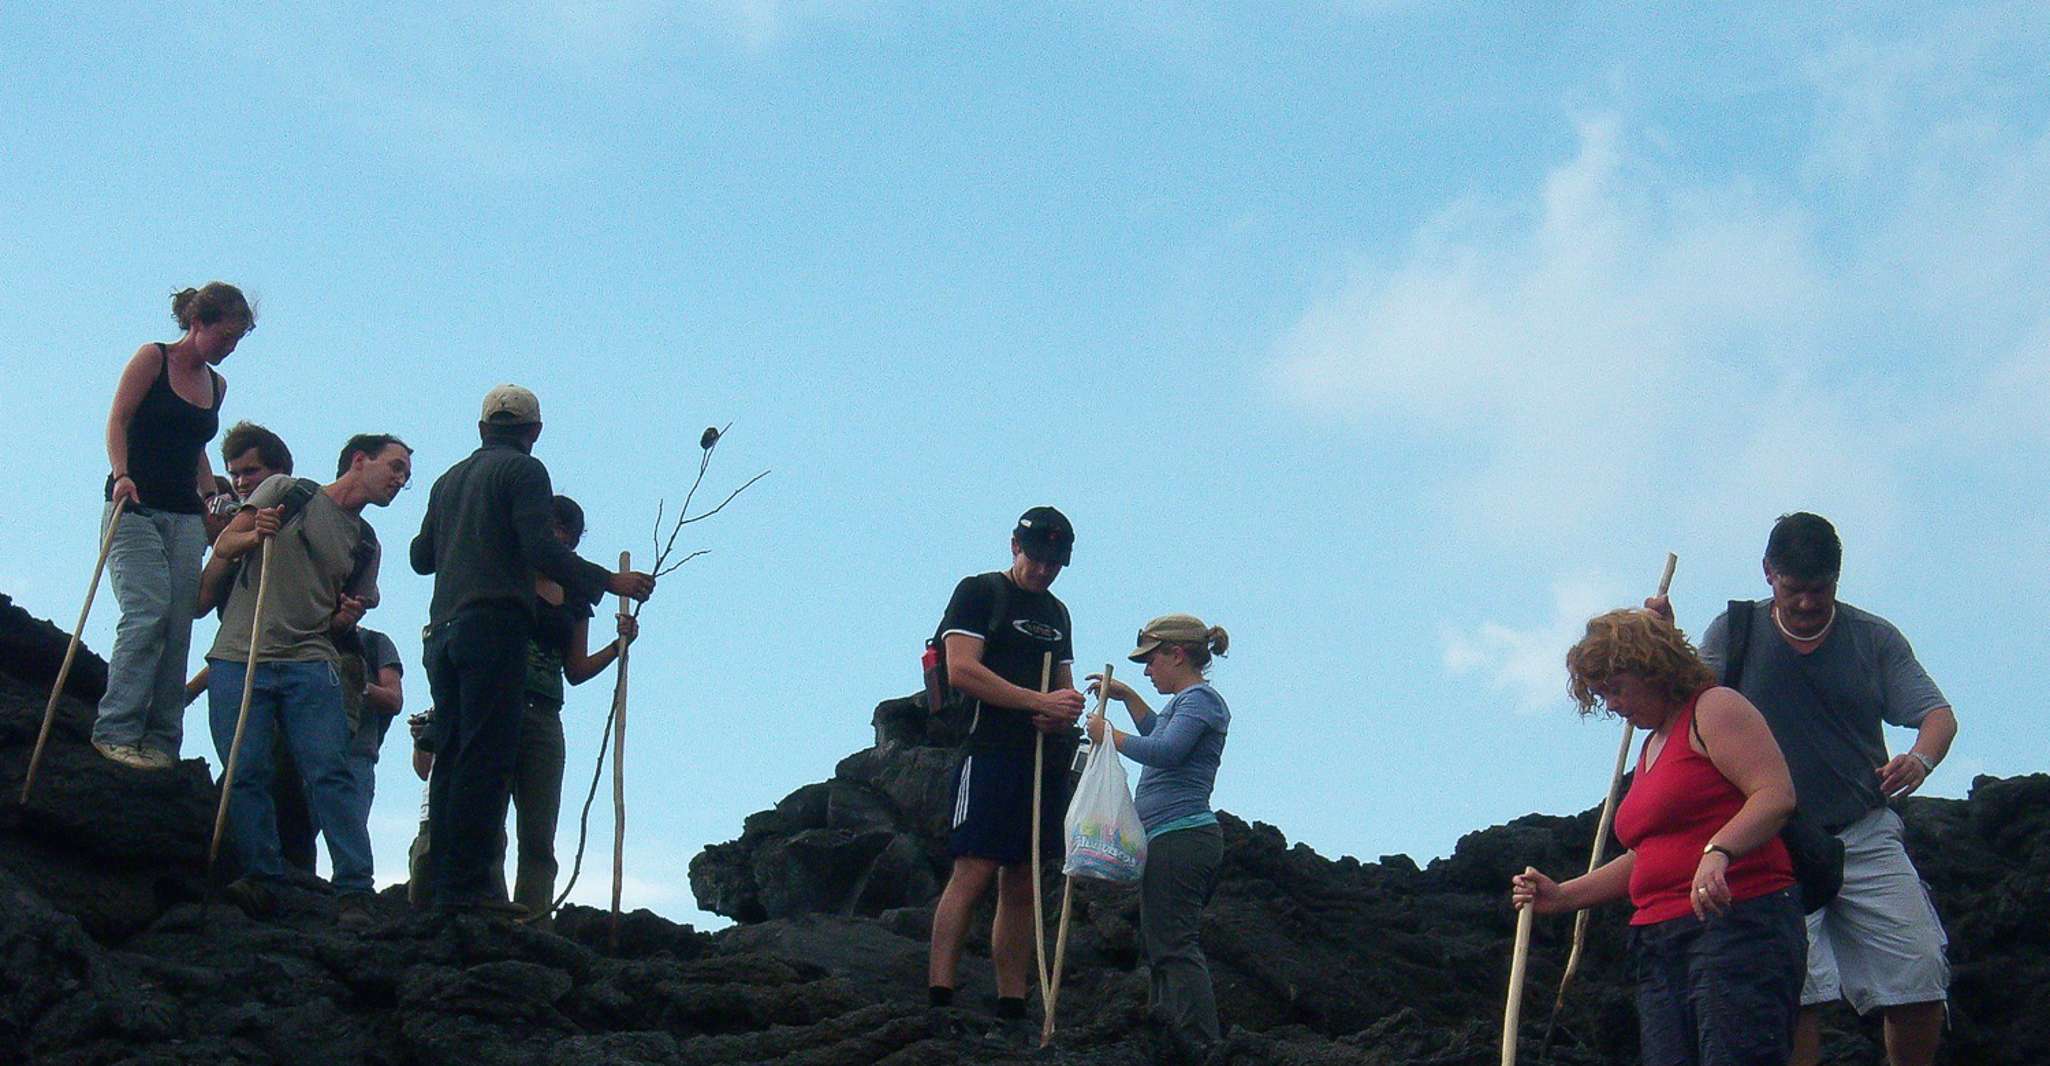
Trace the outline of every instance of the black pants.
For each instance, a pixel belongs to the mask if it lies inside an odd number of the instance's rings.
[[[1729,910],[1704,922],[1691,915],[1631,929],[1629,944],[1636,980],[1643,1066],[1783,1066],[1789,1060],[1806,966],[1806,925],[1793,888],[1733,904]]]
[[[1150,971],[1149,1011],[1186,1053],[1201,1050],[1220,1040],[1219,1023],[1211,979],[1199,937],[1202,914],[1214,891],[1223,854],[1222,830],[1214,824],[1167,832],[1150,840],[1141,882],[1140,939]]]
[[[527,646],[533,621],[523,608],[473,607],[428,632],[423,654],[434,705],[433,730],[435,761],[429,785],[429,828],[434,902],[442,908],[456,908],[484,901],[504,901],[503,879],[490,868],[499,845],[519,745]]]

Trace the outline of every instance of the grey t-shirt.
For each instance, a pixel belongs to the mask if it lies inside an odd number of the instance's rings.
[[[1751,621],[1738,689],[1762,712],[1786,758],[1802,812],[1833,831],[1885,804],[1875,770],[1889,760],[1881,723],[1913,728],[1948,702],[1918,661],[1905,637],[1885,619],[1839,601],[1834,622],[1820,646],[1804,656],[1794,650],[1774,626],[1769,599],[1750,603]],[[1711,622],[1699,643],[1702,656],[1720,677],[1728,655],[1728,611]]]
[[[325,491],[316,491],[297,515],[292,517],[272,540],[260,659],[274,661],[335,661],[339,655],[328,632],[341,591],[377,602],[377,544],[362,519],[339,508]],[[244,556],[225,598],[220,627],[208,658],[246,660],[253,614],[260,577],[260,551]],[[262,508],[279,504],[295,480],[281,473],[266,480],[253,492],[245,506]],[[372,553],[359,573],[357,547],[367,538]]]
[[[386,634],[358,625],[357,632],[363,655],[357,664],[343,663],[345,684],[361,685],[375,683],[383,670],[392,669],[403,673],[402,659],[393,641]],[[353,694],[345,691],[345,708],[349,711],[351,734],[349,753],[366,756],[374,761],[394,717],[372,709],[368,703],[367,695],[359,686]]]

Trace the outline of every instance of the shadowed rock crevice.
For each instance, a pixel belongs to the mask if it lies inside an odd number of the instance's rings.
[[[393,891],[376,901],[377,928],[359,936],[335,931],[332,895],[310,879],[284,888],[279,918],[258,923],[220,902],[202,911],[199,882],[217,793],[201,760],[155,775],[115,766],[93,754],[86,740],[105,665],[83,652],[31,807],[12,803],[66,635],[0,599],[0,982],[0,1056],[62,1064],[310,1061],[377,1064],[854,1063],[1054,1062],[1135,1065],[1163,1060],[1146,1023],[1134,890],[1088,881],[1077,887],[1057,1050],[1044,1060],[989,1038],[987,920],[971,934],[958,1008],[933,1013],[924,1006],[925,934],[947,867],[948,792],[962,721],[928,717],[916,699],[886,701],[875,709],[876,743],[743,821],[737,839],[705,848],[689,866],[699,904],[740,924],[709,935],[641,910],[624,917],[614,952],[606,914],[572,906],[558,917],[557,932],[415,917]],[[1226,860],[1202,930],[1228,1035],[1212,1063],[1492,1065],[1514,921],[1503,886],[1526,863],[1561,872],[1584,867],[1596,812],[1567,816],[1531,815],[1462,837],[1452,855],[1421,867],[1404,856],[1326,859],[1269,826],[1222,814]],[[1903,802],[1911,846],[1952,938],[1955,1028],[1945,1062],[1997,1066],[2050,1063],[2050,775],[1976,780],[1969,799]],[[1635,1062],[1635,1023],[1621,958],[1624,910],[1601,911],[1552,1062],[1565,1066]],[[1536,923],[1524,1052],[1533,1063],[1572,923],[1559,917]],[[1826,1036],[1834,1062],[1880,1062],[1876,1028],[1838,1016]]]

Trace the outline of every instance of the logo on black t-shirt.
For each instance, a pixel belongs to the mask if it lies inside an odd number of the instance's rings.
[[[1062,635],[1059,629],[1033,619],[1016,619],[1011,622],[1015,629],[1029,637],[1044,642],[1058,642]]]

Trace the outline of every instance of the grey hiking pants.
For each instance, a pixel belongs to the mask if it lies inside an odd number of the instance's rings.
[[[131,507],[123,517],[108,552],[107,572],[121,612],[108,665],[108,683],[98,707],[92,739],[104,744],[137,745],[176,756],[180,753],[185,709],[184,687],[193,619],[207,544],[201,516]],[[115,514],[112,503],[103,508],[102,531]]]
[[[1150,840],[1141,882],[1141,943],[1151,972],[1149,1013],[1181,1045],[1201,1048],[1219,1040],[1220,1031],[1212,985],[1199,939],[1201,915],[1214,890],[1224,847],[1220,827],[1211,825],[1172,831]]]

